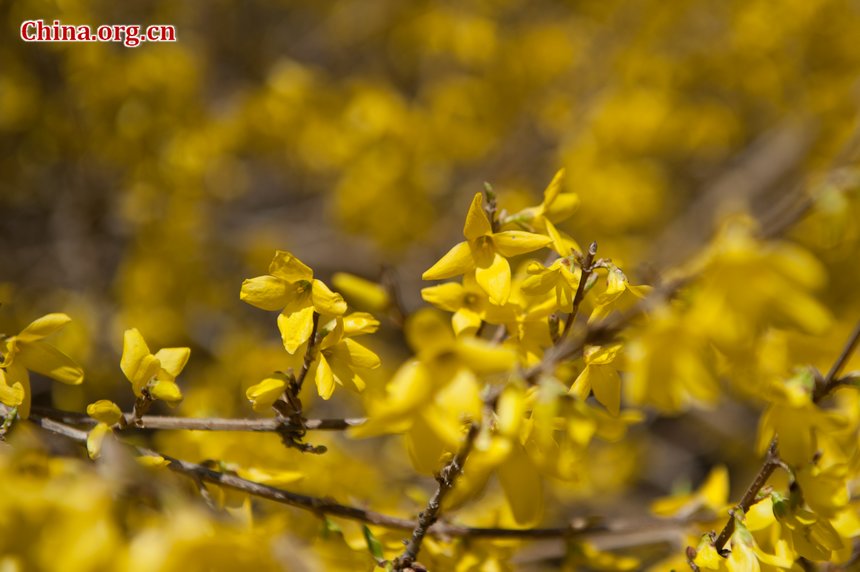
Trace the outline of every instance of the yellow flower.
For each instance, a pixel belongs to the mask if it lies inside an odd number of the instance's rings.
[[[17,407],[19,417],[26,419],[29,415],[31,396],[28,370],[47,376],[66,384],[75,385],[82,383],[84,375],[82,368],[68,356],[53,346],[42,340],[59,330],[72,320],[66,314],[52,313],[37,319],[27,326],[17,335],[0,342],[0,349],[2,356],[0,363],[0,401],[9,407]]]
[[[777,384],[771,388],[770,404],[761,417],[758,438],[758,450],[763,453],[767,449],[772,438],[778,436],[780,458],[793,467],[801,468],[810,463],[818,448],[817,443],[818,433],[834,431],[844,423],[837,414],[824,411],[813,402],[811,393],[814,386],[814,380],[808,372],[803,372],[783,384]]]
[[[260,413],[268,411],[277,400],[283,393],[287,386],[288,382],[288,378],[283,372],[277,372],[260,382],[248,388],[246,392],[247,399],[251,402],[253,410]]]
[[[625,273],[619,268],[610,262],[605,262],[607,271],[605,289],[596,296],[594,302],[595,308],[590,317],[589,321],[594,321],[607,317],[613,310],[624,311],[645,298],[651,290],[651,286],[643,285],[631,285]]]
[[[100,400],[87,406],[87,414],[98,421],[97,425],[87,434],[87,448],[88,454],[91,459],[95,459],[99,457],[104,440],[107,435],[112,433],[112,426],[119,422],[123,415],[119,407],[109,400]]]
[[[357,372],[374,369],[380,367],[380,360],[376,354],[351,338],[358,335],[374,333],[380,324],[371,314],[357,312],[341,318],[339,317],[322,328],[321,332],[324,336],[320,344],[320,353],[307,374],[315,380],[319,395],[324,399],[330,399],[336,385],[347,386],[359,392],[367,386]]]
[[[436,263],[421,276],[425,280],[436,280],[450,278],[474,270],[477,283],[489,296],[492,302],[501,305],[505,303],[510,295],[511,283],[511,268],[506,258],[533,251],[546,246],[551,242],[550,238],[522,231],[511,231],[493,232],[491,224],[482,207],[483,199],[481,193],[476,193],[468,212],[464,228],[464,235],[467,240],[457,244]]]
[[[649,404],[670,413],[679,411],[690,402],[715,403],[721,394],[714,370],[715,366],[710,347],[697,331],[697,324],[670,306],[657,309],[625,348],[627,375],[625,387],[631,401],[636,404]]]
[[[793,550],[800,556],[815,561],[830,560],[832,552],[840,550],[844,545],[843,538],[828,518],[818,514],[806,507],[801,498],[799,490],[791,492],[788,499],[773,492],[773,512],[780,524],[786,527],[790,532],[788,539]]]
[[[561,169],[556,174],[544,192],[542,203],[535,207],[530,207],[504,219],[503,224],[513,223],[548,236],[552,239],[553,249],[562,257],[570,255],[573,250],[582,251],[573,239],[557,230],[554,223],[562,221],[570,217],[578,207],[580,202],[579,197],[573,193],[561,193],[565,176],[565,169]]]
[[[548,268],[537,262],[531,262],[526,270],[530,276],[523,281],[521,287],[524,293],[535,296],[544,295],[551,291],[555,293],[555,309],[566,313],[571,311],[574,298],[582,275],[581,270],[573,265],[570,256],[556,259]]]
[[[407,340],[418,355],[403,364],[388,383],[384,398],[375,403],[368,404],[371,408],[368,422],[351,430],[354,435],[363,437],[407,431],[425,417],[428,425],[414,428],[417,442],[457,443],[463,422],[459,412],[481,410],[477,376],[510,371],[516,363],[516,353],[509,348],[471,337],[455,338],[448,323],[439,312],[426,308],[411,315],[406,325]],[[438,417],[435,405],[446,396],[457,395],[446,402],[449,406],[442,417]],[[420,458],[435,470],[438,469],[438,455],[428,454]],[[434,448],[427,446],[420,449],[428,451]]]
[[[290,253],[278,250],[269,267],[269,274],[245,280],[242,285],[240,299],[258,308],[270,311],[281,310],[277,322],[285,348],[291,355],[303,344],[309,340],[313,329],[313,312],[326,316],[340,316],[346,312],[347,306],[341,295],[331,291],[322,281],[314,279],[312,270]]]
[[[492,324],[512,323],[516,321],[515,309],[510,303],[500,306],[491,303],[485,291],[478,286],[473,273],[466,273],[461,284],[451,282],[421,289],[422,298],[426,301],[443,310],[453,312],[452,325],[456,335],[476,332],[480,326],[482,321]]]
[[[729,221],[708,252],[697,261],[702,271],[694,286],[696,295],[691,312],[700,329],[724,352],[743,350],[755,344],[756,336],[769,325],[789,326],[813,334],[821,334],[832,321],[829,311],[810,294],[824,283],[825,270],[817,259],[802,248],[784,242],[759,242],[753,236],[753,230],[741,220]]]
[[[586,366],[577,378],[571,388],[569,392],[584,401],[593,390],[596,400],[606,407],[608,411],[614,415],[618,415],[620,408],[620,402],[621,380],[616,369],[612,364],[615,360],[621,345],[616,343],[608,346],[586,346],[583,356]]]
[[[152,355],[143,337],[137,329],[133,328],[125,331],[121,368],[126,377],[132,384],[132,388],[136,397],[141,397],[146,389],[152,397],[165,401],[172,406],[177,404],[182,398],[181,392],[175,380],[185,366],[190,356],[190,348],[186,347],[164,348]]]

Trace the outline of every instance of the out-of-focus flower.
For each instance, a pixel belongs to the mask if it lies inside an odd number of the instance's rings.
[[[35,320],[16,335],[1,341],[2,359],[0,363],[0,402],[11,407],[17,407],[19,417],[26,419],[29,415],[31,399],[30,382],[28,370],[44,375],[66,384],[77,385],[83,382],[84,376],[83,369],[68,356],[43,340],[63,327],[71,321],[71,317],[61,313],[52,313]]]

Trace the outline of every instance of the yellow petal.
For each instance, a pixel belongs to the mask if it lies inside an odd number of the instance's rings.
[[[119,422],[123,415],[121,410],[116,404],[109,400],[100,400],[88,405],[86,410],[88,415],[100,422],[110,426]]]
[[[499,397],[496,409],[496,426],[499,434],[509,437],[516,437],[520,429],[523,420],[526,416],[527,405],[523,392],[509,386]]]
[[[481,316],[477,313],[471,310],[463,308],[455,312],[452,317],[452,324],[455,334],[459,336],[465,332],[473,334],[478,330],[481,324],[482,320]]]
[[[171,406],[177,405],[183,398],[181,391],[177,384],[171,380],[157,380],[153,387],[151,389],[151,393],[154,398],[165,402]]]
[[[772,525],[775,521],[775,517],[773,511],[773,503],[771,497],[768,496],[751,506],[745,517],[745,524],[750,531],[755,531],[764,529]],[[728,481],[726,485],[728,488]]]
[[[442,456],[451,450],[451,444],[436,432],[424,415],[416,415],[413,423],[406,435],[405,444],[414,468],[419,472],[425,474],[434,474],[440,469]]]
[[[476,239],[481,236],[491,234],[492,230],[490,223],[483,208],[483,198],[481,193],[476,193],[468,211],[463,231],[466,238],[471,241]]]
[[[177,347],[175,348],[164,348],[158,351],[154,356],[160,361],[162,370],[163,369],[174,378],[179,375],[187,363],[190,356],[190,348],[186,347]]]
[[[278,470],[265,470],[254,467],[250,467],[246,469],[239,468],[237,471],[238,476],[256,482],[275,487],[280,487],[303,480],[305,477],[304,473],[300,471]]]
[[[332,277],[332,284],[349,299],[355,306],[372,311],[381,312],[388,308],[390,304],[390,298],[386,289],[379,284],[348,273],[335,273]]]
[[[16,407],[23,403],[25,395],[24,388],[21,383],[15,383],[10,386],[7,382],[6,370],[0,369],[0,402],[10,407]]]
[[[464,241],[454,246],[438,261],[429,269],[423,273],[422,280],[437,280],[450,278],[456,276],[461,275],[475,268],[474,261],[469,243]]]
[[[613,362],[616,358],[618,352],[621,348],[621,344],[612,344],[604,346],[586,346],[584,353],[584,359],[586,364],[593,365],[607,365]]]
[[[723,563],[723,559],[717,552],[714,546],[710,544],[705,545],[700,547],[694,560],[694,562],[700,569],[707,570],[719,570]]]
[[[283,344],[287,352],[291,354],[295,353],[298,347],[309,340],[313,327],[313,319],[314,307],[309,305],[296,311],[288,313],[286,309],[278,316],[277,324],[282,337]]]
[[[562,221],[570,217],[577,209],[580,203],[579,197],[573,193],[564,193],[559,195],[555,202],[545,211],[546,221],[552,220],[557,222]]]
[[[277,373],[246,389],[246,397],[251,403],[255,412],[264,412],[268,411],[277,399],[282,395],[287,383],[287,377],[282,373]]]
[[[356,372],[350,364],[338,356],[332,355],[327,355],[326,358],[331,368],[335,383],[347,388],[356,392],[362,392],[366,387],[366,383]]]
[[[286,306],[289,300],[292,290],[289,283],[280,278],[268,275],[266,275],[244,280],[241,287],[240,296],[240,300],[261,309],[269,311],[280,310]]]
[[[545,209],[551,206],[561,192],[566,172],[564,168],[558,170],[544,192],[544,196],[542,205]]]
[[[429,303],[441,309],[452,312],[455,312],[463,306],[463,300],[465,292],[462,285],[454,282],[451,282],[421,289],[421,297]]]
[[[620,408],[620,393],[621,381],[617,372],[613,366],[601,366],[600,365],[587,368],[591,370],[591,383],[594,394],[598,402],[605,406],[612,415],[618,415]]]
[[[332,396],[335,386],[334,377],[330,366],[324,356],[321,354],[318,359],[314,378],[318,393],[323,399],[327,400]]]
[[[373,315],[363,312],[355,312],[343,318],[343,336],[353,336],[361,334],[371,334],[377,332],[380,323]]]
[[[455,339],[448,320],[442,313],[435,309],[427,307],[423,307],[408,316],[405,325],[405,332],[407,341],[415,353],[430,352],[441,350],[451,344]]]
[[[101,450],[105,436],[112,432],[111,428],[107,425],[103,423],[99,423],[87,434],[87,448],[88,454],[91,459],[97,459],[100,455]]]
[[[558,272],[547,269],[543,269],[543,271],[535,271],[534,267],[529,268],[531,275],[524,279],[520,285],[521,290],[528,295],[537,296],[548,292],[559,284],[560,279]]]
[[[296,282],[301,280],[310,281],[313,279],[313,271],[292,254],[288,252],[278,250],[269,266],[269,274],[282,279],[288,282]]]
[[[368,369],[374,369],[380,367],[380,359],[376,354],[359,343],[351,339],[344,339],[342,343],[338,344],[331,350],[332,354],[336,356],[353,367],[358,367]]]
[[[13,397],[19,395],[18,387],[23,394],[21,402],[17,406],[18,416],[22,419],[27,419],[29,415],[31,403],[31,394],[29,373],[23,366],[16,362],[6,368],[6,374],[7,382],[14,392]]]
[[[121,369],[133,386],[133,390],[136,396],[140,396],[143,389],[152,378],[157,374],[161,367],[160,362],[151,354],[147,345],[141,334],[135,327],[125,331],[124,336],[123,353],[121,359]]]
[[[705,481],[698,490],[698,493],[708,507],[718,512],[727,503],[729,492],[729,477],[727,468],[723,465],[718,465],[712,469]]]
[[[59,330],[71,321],[70,317],[63,313],[50,313],[35,320],[27,326],[15,337],[18,342],[26,343],[40,340]]]
[[[534,251],[549,245],[552,242],[550,238],[542,235],[521,231],[503,231],[492,235],[493,243],[497,252],[507,257],[510,257]]]
[[[501,464],[498,470],[498,476],[514,518],[519,525],[529,525],[534,524],[540,519],[543,509],[543,494],[542,479],[520,445],[516,445],[507,460]]]
[[[77,385],[83,382],[84,376],[83,369],[71,358],[50,344],[40,341],[35,341],[25,344],[20,344],[18,353],[16,357],[26,368],[66,384]]]
[[[507,301],[510,294],[511,282],[511,273],[509,264],[506,259],[497,253],[495,253],[491,263],[487,268],[477,268],[475,272],[476,281],[489,296],[492,302],[498,305],[504,305]]]
[[[496,344],[480,339],[468,337],[457,338],[455,349],[457,356],[468,366],[478,373],[491,373],[511,370],[516,364],[516,353],[509,347]]]
[[[586,366],[583,370],[577,377],[570,389],[568,393],[583,401],[587,400],[590,395],[592,390],[590,370],[591,366]]]
[[[333,292],[321,281],[315,279],[312,283],[312,303],[317,312],[324,315],[335,316],[343,315],[347,309],[347,305],[343,298],[340,294]]]
[[[171,463],[163,457],[159,455],[141,455],[134,458],[141,465],[145,467],[156,468],[160,468],[168,466]]]

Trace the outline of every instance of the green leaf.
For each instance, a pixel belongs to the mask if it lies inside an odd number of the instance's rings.
[[[329,538],[330,535],[335,534],[342,534],[342,529],[337,523],[330,519],[323,517],[323,525],[322,538]]]
[[[372,554],[377,561],[384,559],[383,548],[381,542],[376,538],[367,525],[362,525],[363,534],[368,547],[369,552]]]

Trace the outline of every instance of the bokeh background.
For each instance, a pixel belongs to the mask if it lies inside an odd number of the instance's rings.
[[[823,258],[831,276],[821,296],[836,316],[856,313],[858,216],[857,185],[860,3],[849,0],[786,1],[547,1],[501,0],[434,1],[354,0],[309,2],[204,0],[129,2],[102,0],[0,0],[0,331],[11,333],[47,311],[65,311],[76,320],[56,342],[85,366],[88,383],[75,388],[36,383],[36,403],[78,411],[97,398],[111,398],[128,407],[131,395],[118,367],[123,329],[137,326],[153,347],[189,345],[193,356],[183,380],[182,414],[251,416],[242,391],[279,366],[282,356],[273,317],[243,304],[238,297],[242,278],[263,274],[275,248],[292,251],[326,280],[337,270],[372,278],[395,275],[406,309],[419,306],[420,274],[459,238],[468,201],[489,180],[510,212],[539,202],[540,193],[560,166],[567,169],[566,187],[580,195],[581,207],[562,227],[583,244],[597,239],[601,252],[625,267],[634,283],[659,281],[662,271],[696,251],[728,210],[747,209],[774,235],[790,235]],[[612,469],[595,479],[605,491],[635,482],[642,497],[665,491],[677,478],[699,479],[718,455],[742,465],[755,429],[755,414],[738,408],[658,422],[653,431],[669,441],[643,470],[636,444],[602,451]],[[18,35],[21,21],[39,18],[71,24],[172,24],[178,41],[127,48],[119,44],[24,43]],[[374,345],[386,364],[374,381],[379,385],[408,351],[395,331],[386,324]],[[360,400],[346,395],[330,405],[311,401],[312,415],[361,413]],[[206,438],[172,436],[164,446],[206,459]],[[786,228],[813,196],[819,199],[803,225]],[[737,415],[729,435],[707,416]],[[375,444],[348,442],[349,454],[360,460]],[[391,449],[392,476],[407,478],[408,469]],[[836,348],[842,332],[819,342]],[[678,427],[695,428],[686,440],[678,437]],[[304,485],[323,492],[330,483]]]

